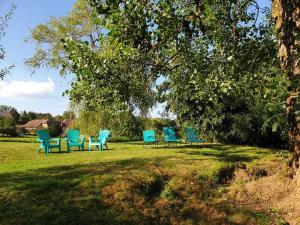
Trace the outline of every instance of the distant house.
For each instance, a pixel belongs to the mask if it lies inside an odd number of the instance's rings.
[[[59,124],[60,124],[60,122],[47,119],[35,119],[37,120],[32,120],[27,123],[21,127],[24,128],[27,132],[31,133],[35,133],[37,130],[44,129],[48,129],[51,125],[56,123]]]
[[[18,127],[20,130],[20,128],[24,128],[28,133],[34,133],[38,130],[43,129],[48,129],[51,125],[56,124],[62,128],[62,130],[65,130],[69,128],[73,122],[74,121],[70,119],[66,119],[61,122],[47,119],[36,119],[30,121],[24,125]]]
[[[6,112],[0,112],[0,117],[7,118],[13,118],[12,113],[8,111]]]

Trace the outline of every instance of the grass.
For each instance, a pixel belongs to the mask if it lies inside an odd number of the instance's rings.
[[[140,142],[122,143],[109,143],[109,150],[101,152],[75,151],[67,153],[65,149],[62,153],[54,152],[47,155],[37,152],[38,146],[34,137],[28,138],[0,138],[0,224],[10,225],[15,224],[158,224],[269,224],[272,218],[262,212],[253,212],[243,208],[232,207],[230,203],[224,200],[223,196],[233,176],[234,169],[241,164],[251,168],[252,174],[265,175],[274,164],[282,161],[282,151],[279,155],[276,150],[251,147],[215,144],[203,145],[199,148],[183,147],[175,147],[143,148]],[[260,168],[265,165],[264,169]]]

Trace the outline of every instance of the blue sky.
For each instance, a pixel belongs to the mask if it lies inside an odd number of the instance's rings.
[[[10,75],[6,76],[0,85],[0,104],[15,106],[19,110],[29,110],[39,112],[49,112],[54,115],[60,114],[67,109],[68,101],[67,97],[62,97],[62,93],[69,85],[71,79],[71,75],[66,78],[62,78],[57,71],[44,68],[37,70],[35,74],[31,74],[31,71],[24,65],[24,60],[32,55],[35,49],[35,43],[25,43],[24,40],[29,34],[30,30],[39,24],[46,22],[51,15],[57,17],[66,15],[76,0],[14,0],[17,7],[12,17],[6,30],[6,37],[1,41],[6,50],[6,57],[4,62],[0,66],[14,64],[15,66],[12,70]],[[0,0],[0,16],[8,11],[11,5],[12,1],[8,0]]]
[[[4,64],[1,62],[0,67],[14,64],[15,66],[12,70],[10,75],[6,76],[2,82],[0,79],[0,105],[10,105],[16,108],[20,111],[24,110],[40,112],[49,112],[54,115],[61,114],[67,109],[68,101],[67,97],[62,97],[62,92],[67,89],[73,76],[70,75],[63,79],[57,71],[44,68],[38,70],[32,75],[30,71],[24,64],[24,60],[32,55],[35,49],[34,43],[25,43],[24,40],[29,34],[30,30],[39,24],[46,22],[50,16],[60,17],[66,15],[76,0],[14,0],[17,7],[14,13],[7,29],[5,38],[1,41],[5,48],[7,53]],[[12,3],[12,0],[0,0],[0,16],[4,15],[9,9]],[[271,0],[259,0],[260,7],[270,6]],[[150,114],[153,116],[158,116],[157,112],[162,110],[159,106]]]

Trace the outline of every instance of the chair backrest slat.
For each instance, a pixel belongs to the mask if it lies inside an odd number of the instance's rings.
[[[69,129],[71,130],[67,130],[67,136],[70,141],[70,142],[77,143],[79,139],[80,134],[79,130],[75,129]]]
[[[144,130],[143,133],[143,138],[144,142],[155,142],[156,140],[155,130]]]
[[[51,138],[47,130],[38,130],[37,133],[39,139],[43,141],[50,140]]]
[[[103,144],[105,144],[107,140],[110,136],[111,133],[110,130],[100,130],[98,138],[98,141],[102,143]]]
[[[185,131],[185,135],[187,139],[187,140],[193,142],[198,140],[198,133],[196,129],[191,127],[187,128],[185,128],[184,133]]]
[[[166,140],[175,140],[177,139],[176,134],[176,133],[173,127],[163,127],[163,132],[165,141]]]

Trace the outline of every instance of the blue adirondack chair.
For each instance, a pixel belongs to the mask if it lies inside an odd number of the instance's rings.
[[[181,140],[176,137],[176,133],[173,127],[163,127],[164,145],[166,142],[169,146],[169,143],[173,143],[177,144],[177,143],[181,144]]]
[[[98,137],[96,139],[93,137],[89,137],[89,151],[91,151],[93,146],[96,146],[99,150],[103,151],[104,150],[104,146],[106,146],[106,149],[108,149],[107,142],[108,138],[111,136],[110,132],[111,134],[110,130],[100,130]],[[99,148],[100,146],[100,150]]]
[[[158,146],[158,140],[156,139],[156,135],[155,130],[144,130],[143,133],[143,146],[144,148],[145,144],[156,144],[154,145]]]
[[[60,152],[61,150],[61,142],[60,138],[51,138],[47,130],[39,130],[37,131],[38,139],[36,139],[40,142],[40,146],[39,153],[43,148],[45,152],[47,154],[52,151],[50,150],[53,148],[58,148]]]
[[[75,129],[70,129],[65,133],[67,133],[67,137],[65,139],[67,143],[67,151],[70,152],[72,147],[78,147],[80,151],[81,150],[84,150],[84,146],[85,138],[82,134],[81,136],[79,130]]]
[[[195,128],[189,127],[190,128],[185,128],[184,132],[186,137],[186,140],[192,145],[193,142],[198,143],[196,144],[206,142],[206,140],[200,139],[197,131]]]

